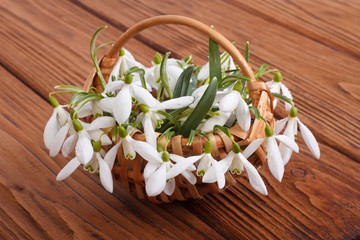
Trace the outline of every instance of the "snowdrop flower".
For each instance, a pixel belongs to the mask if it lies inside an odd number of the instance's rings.
[[[125,72],[129,70],[130,68],[135,67],[141,68],[143,69],[145,68],[141,63],[137,62],[130,52],[122,47],[119,54],[119,58],[112,71],[109,78],[109,82],[111,82],[115,77],[115,80],[124,76]],[[134,80],[135,82],[140,81],[140,79],[137,75]]]
[[[232,113],[226,112],[224,112],[220,110],[220,111],[215,112],[213,117],[209,118],[204,124],[201,129],[202,132],[207,133],[212,132],[213,129],[215,125],[218,125],[223,126],[227,121],[231,114]]]
[[[272,81],[266,82],[267,85],[272,93],[275,93],[280,94],[280,90],[283,95],[292,100],[293,99],[292,95],[289,90],[281,81],[282,81],[282,77],[281,73],[277,71],[274,76],[274,78]],[[285,109],[290,112],[291,106],[292,105],[286,102],[285,103]],[[275,109],[278,100],[275,98],[273,102],[273,109]]]
[[[186,158],[174,154],[170,154],[166,151],[161,151],[159,154],[162,160],[161,162],[149,162],[146,166],[144,170],[145,186],[146,191],[149,196],[157,196],[163,191],[168,195],[172,195],[175,189],[175,182],[174,178],[181,173],[191,184],[196,184],[196,178],[191,171],[195,169],[194,162],[200,159],[200,156],[194,156]],[[173,164],[170,159],[177,163]]]
[[[100,175],[100,179],[102,184],[106,190],[112,193],[113,191],[113,182],[111,170],[111,167],[106,163],[101,154],[101,140],[94,143],[94,146],[87,144],[86,150],[90,150],[90,145],[92,151],[88,152],[86,160],[82,158],[79,158],[78,151],[76,157],[71,160],[58,174],[56,179],[59,181],[66,179],[69,176],[82,164],[84,165],[84,169],[89,169],[90,173],[94,173],[98,171]],[[83,143],[79,142],[76,144],[79,145]],[[106,158],[107,153],[104,157]],[[89,157],[91,159],[88,161]]]
[[[132,84],[133,77],[129,74],[130,75],[126,75],[124,83],[125,83],[117,95],[113,104],[113,114],[116,120],[120,124],[126,122],[130,115],[132,107],[132,96],[138,101],[145,104],[150,105],[156,105],[157,101],[151,94],[150,92],[143,88],[136,85]]]
[[[292,139],[287,136],[281,135],[274,135],[271,127],[267,125],[265,129],[266,137],[264,138],[254,140],[243,152],[244,157],[247,158],[253,154],[264,141],[266,141],[265,144],[267,156],[268,164],[270,170],[273,176],[280,182],[281,182],[283,176],[284,170],[284,166],[281,154],[278,146],[275,139],[277,139],[284,144],[293,150],[293,151],[298,152],[299,150],[298,145]]]
[[[71,126],[70,114],[59,104],[55,97],[51,96],[49,98],[50,102],[54,108],[53,114],[48,121],[45,127],[44,132],[44,141],[46,148],[50,150],[50,156],[52,157],[56,156],[59,152],[67,134]]]
[[[120,125],[118,126],[119,136],[121,137],[120,144],[122,145],[123,151],[125,158],[133,160],[136,156],[136,153],[139,153],[142,158],[150,162],[162,161],[161,160],[161,159],[158,155],[156,149],[154,148],[149,144],[145,142],[135,140],[130,136],[125,128]],[[131,131],[131,128],[128,129]]]
[[[149,106],[144,104],[140,104],[140,108],[142,112],[137,116],[137,121],[141,121],[143,126],[146,140],[150,145],[156,148],[156,137],[154,127],[160,127],[160,123],[162,122],[163,116],[157,113],[158,110],[164,111],[167,109],[179,109],[188,106],[195,99],[191,96],[184,96],[178,98],[172,99],[162,102],[157,101],[155,105]]]
[[[301,134],[307,146],[314,156],[315,156],[318,160],[320,156],[320,152],[318,144],[314,136],[308,128],[299,120],[297,116],[298,112],[296,107],[292,107],[290,111],[289,117],[278,121],[275,124],[275,129],[278,134],[287,122],[287,127],[285,128],[284,135],[294,140],[296,139],[297,135],[298,123],[299,125]],[[284,166],[288,162],[292,154],[292,149],[288,147],[284,144],[280,142],[279,149],[283,160]]]
[[[218,181],[218,175],[221,176],[221,184],[225,184],[225,178],[222,178],[228,169],[233,174],[239,174],[243,171],[244,166],[248,174],[250,185],[256,190],[264,195],[268,194],[266,187],[260,175],[256,169],[243,155],[240,151],[240,146],[236,143],[234,143],[232,151],[228,154],[226,158],[225,158],[219,162],[217,168],[210,168],[208,172],[205,175],[203,179],[207,182],[213,182]]]
[[[223,112],[227,112],[232,113],[235,109],[235,113],[237,121],[240,127],[246,132],[248,132],[250,128],[251,122],[251,117],[247,103],[245,102],[240,93],[241,91],[241,83],[237,82],[234,86],[232,91],[222,98],[219,105],[219,109]]]

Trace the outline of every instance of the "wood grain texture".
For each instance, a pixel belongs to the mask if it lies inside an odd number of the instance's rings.
[[[0,239],[7,239],[355,239],[360,233],[360,115],[359,85],[360,65],[359,17],[360,5],[358,1],[279,1],[152,1],[120,2],[113,0],[105,1],[39,1],[0,1],[0,69],[2,88],[0,95],[0,152]],[[266,197],[256,194],[245,176],[223,194],[208,196],[203,199],[157,206],[146,200],[140,200],[121,190],[120,184],[115,185],[114,194],[106,193],[98,178],[84,171],[77,171],[64,182],[56,182],[55,177],[68,160],[60,156],[51,159],[43,143],[42,131],[52,110],[46,99],[53,86],[61,83],[82,86],[91,68],[89,53],[89,41],[94,30],[103,25],[110,26],[98,39],[101,43],[115,40],[125,30],[140,20],[162,14],[177,14],[191,17],[213,26],[241,48],[248,39],[251,47],[251,66],[256,70],[263,62],[281,70],[286,83],[292,91],[298,107],[301,120],[312,130],[320,144],[321,158],[316,161],[299,136],[300,154],[294,154],[286,169],[281,185],[270,175],[267,166],[260,170],[270,194]],[[140,62],[149,62],[156,51],[163,53],[171,49],[174,57],[180,58],[192,53],[196,63],[206,63],[207,41],[205,36],[180,26],[166,26],[146,30],[125,45]],[[286,117],[285,111],[277,111],[277,117]]]

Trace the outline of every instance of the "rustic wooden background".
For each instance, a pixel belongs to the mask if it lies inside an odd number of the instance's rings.
[[[84,0],[62,1],[44,1],[0,0],[0,71],[1,75],[0,112],[0,238],[5,239],[262,239],[359,239],[360,229],[360,78],[360,4],[358,0],[244,1],[144,1],[90,1]],[[43,129],[53,110],[47,100],[48,93],[58,84],[73,84],[82,86],[91,68],[89,42],[94,30],[103,25],[109,26],[99,39],[100,43],[113,41],[130,26],[143,19],[162,14],[177,14],[192,17],[216,28],[242,49],[246,41],[251,41],[251,65],[255,69],[265,62],[281,70],[287,85],[293,92],[303,122],[313,131],[320,145],[321,156],[319,160],[314,159],[299,137],[300,154],[295,154],[287,166],[282,184],[278,184],[265,166],[261,171],[269,191],[269,196],[265,197],[253,191],[246,179],[242,179],[235,185],[220,195],[208,196],[203,200],[193,200],[157,206],[146,200],[138,200],[115,185],[114,194],[110,194],[103,189],[98,178],[83,171],[77,171],[64,182],[56,182],[55,177],[68,160],[62,157],[50,158],[43,142]],[[195,62],[202,64],[206,61],[207,40],[204,36],[181,26],[165,26],[147,30],[126,45],[138,60],[144,63],[151,60],[156,51],[163,53],[171,49],[174,57],[182,58],[192,52]],[[285,117],[287,113],[279,111],[277,117]]]

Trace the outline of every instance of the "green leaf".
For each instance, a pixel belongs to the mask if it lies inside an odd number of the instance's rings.
[[[217,80],[215,76],[210,82],[210,83],[200,100],[192,112],[186,120],[183,125],[180,132],[184,137],[188,137],[191,131],[191,130],[195,130],[199,125],[213,105],[217,91]]]
[[[164,56],[161,63],[160,68],[160,78],[162,83],[164,87],[167,92],[170,99],[174,96],[173,95],[171,91],[168,83],[168,79],[166,70],[166,66],[167,60],[171,52],[167,52]]]
[[[245,59],[248,63],[249,62],[249,58],[250,54],[249,49],[249,41],[246,42],[245,51]]]
[[[230,82],[234,82],[239,80],[250,81],[251,81],[251,78],[247,77],[248,76],[241,75],[231,74],[233,75],[229,75],[225,77],[220,81],[218,85],[219,85],[219,87],[223,86]]]
[[[180,75],[178,79],[174,90],[173,97],[173,98],[177,98],[183,96],[188,96],[187,93],[194,68],[194,66],[189,66],[191,67],[186,68]]]
[[[294,104],[294,102],[292,100],[285,96],[281,94],[276,93],[272,93],[273,96],[277,98],[281,99],[287,102],[293,106]]]
[[[103,95],[99,95],[94,93],[86,93],[88,94],[79,99],[74,102],[71,106],[72,108],[76,107],[76,106],[84,101],[87,101],[87,103],[89,99],[92,100],[99,100],[105,97],[101,96]]]
[[[209,40],[209,68],[210,78],[211,80],[215,78],[218,80],[216,81],[221,81],[222,78],[221,65],[220,57],[219,48],[218,44],[213,40],[210,37]]]
[[[193,74],[190,80],[189,85],[187,89],[186,96],[191,96],[192,94],[196,89],[196,88],[198,81],[196,76],[194,75]]]
[[[84,92],[85,92],[84,90],[78,87],[70,85],[59,85],[54,87],[56,88],[54,89],[58,89],[68,91]]]
[[[249,108],[250,112],[251,112],[255,115],[255,119],[258,120],[262,117],[261,116],[260,112],[258,108],[253,106],[249,106]]]
[[[169,121],[173,123],[177,129],[180,129],[181,127],[180,122],[173,117],[173,116],[166,112],[165,111],[157,110],[156,112],[166,117]]]
[[[106,83],[105,81],[100,68],[96,55],[96,50],[95,46],[96,40],[98,36],[103,29],[107,28],[107,26],[103,26],[96,31],[92,37],[90,44],[90,49],[91,57],[97,73],[102,89],[103,91],[105,88]]]
[[[256,71],[255,74],[255,78],[257,79],[261,76],[262,76],[264,71],[270,66],[266,64],[264,64],[259,68],[260,69]]]

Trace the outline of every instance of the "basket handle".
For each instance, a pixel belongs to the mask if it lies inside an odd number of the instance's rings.
[[[240,68],[242,72],[245,76],[249,77],[254,81],[249,81],[248,84],[249,91],[266,91],[270,98],[271,110],[272,112],[272,103],[274,98],[266,84],[264,82],[260,82],[255,79],[252,69],[236,47],[226,38],[221,34],[212,28],[194,19],[182,16],[174,15],[160,15],[162,16],[157,16],[146,19],[134,25],[125,31],[117,40],[113,46],[106,55],[102,58],[100,66],[102,70],[106,70],[104,75],[109,75],[115,63],[118,53],[125,44],[129,40],[138,33],[148,28],[158,25],[175,24],[184,25],[204,33],[211,38],[227,51],[234,61]],[[85,89],[89,88],[93,82],[94,75],[89,77],[87,82],[85,85]]]

